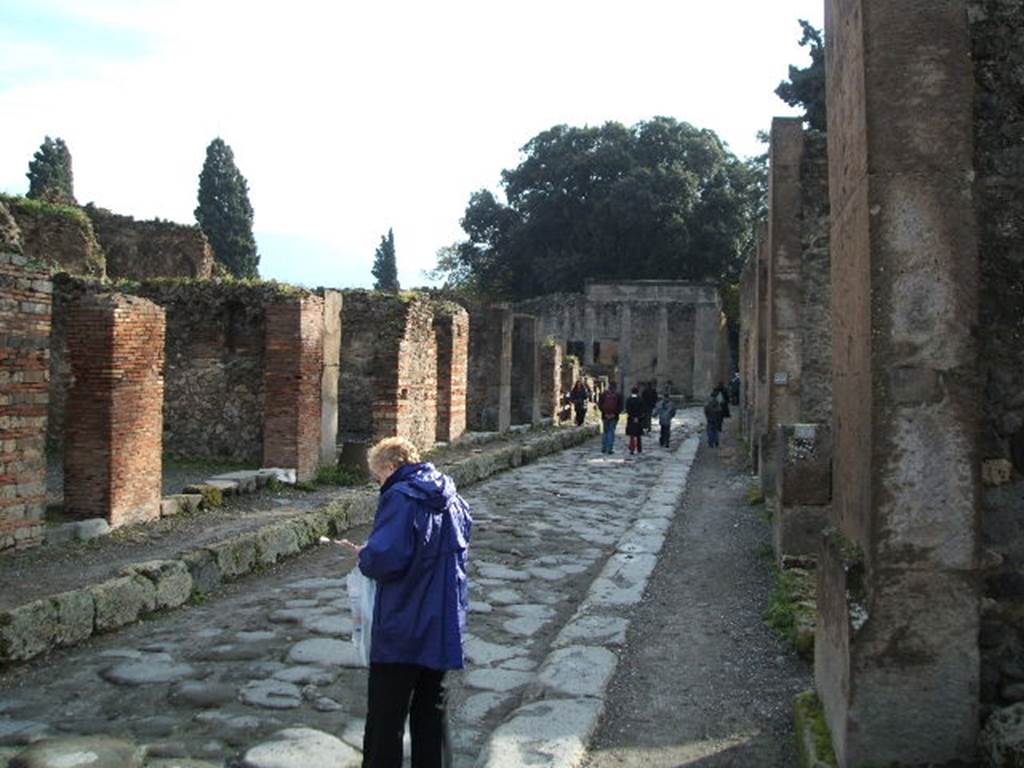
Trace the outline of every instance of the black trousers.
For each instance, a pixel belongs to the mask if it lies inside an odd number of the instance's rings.
[[[669,447],[670,443],[671,425],[661,425],[660,444],[664,447]]]
[[[368,687],[368,708],[364,735],[363,768],[401,768],[403,757],[403,738],[406,719],[409,717],[413,768],[449,768],[451,759],[443,684],[445,672],[409,664],[385,664],[371,663]]]

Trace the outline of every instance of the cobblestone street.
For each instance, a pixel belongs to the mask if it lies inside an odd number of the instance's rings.
[[[615,670],[632,608],[641,598],[696,454],[698,411],[690,410],[678,417],[671,452],[652,445],[641,455],[630,458],[620,437],[613,457],[601,454],[596,440],[482,482],[466,492],[475,512],[472,558],[472,608],[467,670],[448,679],[457,766],[542,764],[567,765],[578,761],[599,717],[603,692]],[[336,547],[325,547],[233,584],[198,604],[16,668],[0,679],[0,765],[41,735],[102,736],[126,740],[145,755],[147,766],[223,765],[270,766],[357,765],[365,708],[365,671],[355,665],[349,638],[351,623],[344,578],[354,561]],[[116,762],[117,742],[68,742],[67,750],[89,749]],[[350,537],[363,538],[368,531],[358,528]]]

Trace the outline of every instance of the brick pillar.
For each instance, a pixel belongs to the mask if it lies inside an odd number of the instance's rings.
[[[536,318],[524,315],[515,315],[513,331],[511,404],[511,416],[513,424],[537,424],[540,420],[540,344],[537,336],[538,326]]]
[[[815,676],[841,766],[972,764],[979,717],[979,589],[976,558],[978,519],[976,439],[980,386],[975,375],[978,263],[972,192],[973,165],[972,84],[965,2],[961,0],[829,0],[826,7],[834,350],[834,518],[842,533],[826,539],[818,565],[820,622],[816,637]]]
[[[321,444],[322,368],[323,364],[324,300],[316,296],[304,296],[267,305],[265,347],[263,464],[267,467],[295,468],[300,482],[315,477],[319,464]]]
[[[340,364],[342,327],[341,323],[342,295],[339,291],[326,290],[323,295],[324,315],[323,350],[323,369],[321,383],[321,436],[320,463],[324,466],[331,466],[337,462],[338,441]]]
[[[474,306],[470,311],[470,332],[467,404],[468,410],[468,427],[478,431],[507,431],[511,423],[511,385],[513,314],[509,305]]]
[[[68,345],[73,382],[68,393],[64,455],[64,510],[77,518],[106,518],[111,527],[159,519],[162,488],[162,431],[163,423],[165,310],[144,299],[116,294],[86,295],[70,308],[68,323]]]
[[[465,433],[467,420],[467,391],[469,324],[469,314],[458,305],[444,304],[435,307],[434,330],[437,347],[437,440],[447,442],[455,441]]]
[[[45,508],[45,450],[52,288],[48,273],[29,267],[27,258],[18,254],[0,252],[0,398],[0,553],[39,544],[42,537],[42,519]]]
[[[766,352],[767,378],[765,410],[765,427],[761,440],[760,470],[763,490],[770,504],[774,501],[779,458],[776,451],[778,426],[800,422],[801,340],[802,329],[800,309],[801,295],[801,166],[803,154],[803,128],[801,118],[775,118],[772,123],[770,153],[768,239],[767,254],[767,303]]]
[[[539,405],[541,418],[553,418],[557,415],[562,392],[561,387],[563,351],[561,345],[557,343],[547,343],[541,347],[540,362],[540,401]]]

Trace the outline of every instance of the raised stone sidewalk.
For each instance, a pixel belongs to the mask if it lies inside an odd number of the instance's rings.
[[[332,501],[319,510],[272,521],[245,532],[194,548],[184,548],[172,558],[124,563],[118,575],[55,594],[38,597],[0,612],[0,666],[30,659],[53,649],[73,646],[96,634],[111,631],[132,623],[155,612],[172,609],[217,590],[224,583],[276,563],[316,544],[322,535],[336,535],[372,519],[378,496],[373,488],[338,493]],[[493,475],[579,443],[595,435],[596,427],[582,426],[521,433],[512,439],[488,445],[466,454],[455,451],[438,463],[464,488]],[[0,560],[0,573],[7,564]],[[24,582],[26,574],[17,575]]]

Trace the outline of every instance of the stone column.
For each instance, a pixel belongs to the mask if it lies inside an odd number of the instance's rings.
[[[594,354],[594,344],[596,340],[596,323],[595,310],[591,304],[587,302],[584,309],[585,339],[586,344],[584,352],[583,364],[588,367],[592,367],[595,363]]]
[[[819,622],[815,650],[815,681],[826,712],[840,766],[973,764],[979,717],[979,583],[976,559],[978,520],[976,442],[979,383],[975,374],[978,266],[973,200],[973,90],[965,3],[960,0],[828,0],[826,20],[834,337],[834,517],[840,533],[825,540],[818,567]]]
[[[706,301],[699,301],[695,306],[694,339],[693,395],[696,400],[704,403],[717,383],[716,378],[719,371],[718,345],[721,317],[721,309],[717,303]]]
[[[524,315],[515,315],[512,338],[511,403],[511,416],[513,424],[538,424],[540,420],[540,346],[537,334],[538,326],[536,318]]]
[[[540,418],[557,418],[562,390],[561,384],[563,352],[560,344],[548,342],[542,346],[540,352]]]
[[[656,377],[658,384],[659,391],[663,388],[669,377],[669,316],[668,305],[664,302],[659,305],[658,320],[657,355]]]
[[[321,385],[321,438],[320,463],[324,466],[334,466],[338,459],[339,384],[342,335],[341,317],[342,305],[342,294],[338,291],[326,290],[323,295],[324,313],[323,358],[323,369]]]
[[[469,428],[479,431],[507,431],[511,423],[511,382],[513,315],[510,306],[503,304],[493,305],[475,305],[470,307],[468,380],[467,403]]]
[[[0,351],[0,553],[39,544],[42,538],[46,472],[45,445],[47,416],[52,289],[48,271],[28,267],[28,258],[16,253],[7,253],[4,244],[0,241]]]
[[[760,472],[760,460],[761,438],[766,432],[768,423],[766,409],[769,374],[768,367],[768,345],[767,341],[768,329],[768,234],[767,225],[763,222],[758,228],[756,257],[757,261],[755,277],[756,325],[755,378],[752,383],[754,398],[754,406],[752,418],[752,464],[754,470]]]
[[[803,155],[803,128],[801,118],[775,118],[772,123],[770,154],[767,287],[767,363],[770,375],[765,391],[767,396],[765,404],[766,427],[761,440],[760,474],[765,495],[769,502],[774,501],[778,463],[776,434],[780,425],[800,422],[800,379],[802,329],[800,308],[801,296],[801,167]]]
[[[620,373],[620,393],[623,398],[628,397],[636,374],[632,369],[632,357],[631,353],[632,337],[632,309],[629,303],[624,301],[621,305],[621,327],[618,357]]]
[[[67,400],[64,464],[64,511],[77,518],[105,518],[111,526],[157,520],[160,516],[162,489],[162,432],[163,426],[165,310],[144,299],[115,294],[86,296],[70,308],[68,342],[73,380]]]
[[[324,300],[316,296],[305,296],[268,305],[266,311],[264,390],[265,394],[263,462],[266,467],[295,468],[300,482],[315,478],[319,464],[321,443],[321,389],[324,341]]]

